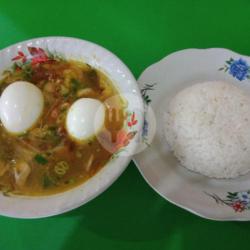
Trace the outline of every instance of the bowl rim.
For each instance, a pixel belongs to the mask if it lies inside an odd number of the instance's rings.
[[[127,167],[132,158],[132,155],[128,156],[120,156],[111,163],[109,162],[93,176],[85,182],[78,186],[60,193],[46,196],[34,196],[36,197],[22,196],[6,197],[1,194],[0,199],[6,200],[7,202],[14,203],[11,205],[15,207],[10,211],[4,206],[3,210],[0,204],[0,214],[4,216],[16,218],[24,218],[28,219],[37,218],[43,218],[61,214],[74,209],[88,202],[98,196],[110,187],[119,177]],[[0,56],[7,51],[17,48],[21,46],[27,47],[27,44],[34,43],[38,41],[62,41],[66,40],[71,42],[75,42],[82,45],[91,46],[108,56],[116,63],[119,68],[130,81],[133,87],[134,93],[137,97],[141,112],[140,114],[141,120],[138,119],[137,130],[139,132],[141,131],[143,123],[143,103],[139,88],[136,80],[130,70],[117,55],[105,48],[93,42],[78,38],[63,36],[48,36],[44,37],[38,37],[22,41],[16,43],[6,47],[0,50]],[[62,207],[46,212],[36,211],[30,207],[30,213],[19,213],[18,204],[19,201],[24,200],[28,202],[41,201],[45,202],[59,196],[63,197],[66,194],[72,193],[76,190],[84,189],[84,187],[88,186],[91,181],[98,178],[102,181],[98,185],[97,189],[81,201],[75,200],[74,204],[67,206],[67,203],[63,203]],[[111,168],[113,164],[117,165],[116,172],[112,175],[110,175],[108,180],[100,179],[106,169]],[[128,145],[132,149],[131,153],[136,151],[136,145],[132,145]],[[137,134],[133,139],[134,141],[137,137]],[[121,164],[117,164],[119,163],[119,158]],[[13,201],[9,201],[10,198]],[[2,200],[1,204],[4,202]],[[1,67],[0,71],[2,71]],[[125,79],[123,83],[124,85]]]

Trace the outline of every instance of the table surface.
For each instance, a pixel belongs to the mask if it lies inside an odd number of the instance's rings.
[[[225,47],[243,54],[250,54],[250,20],[250,2],[246,0],[231,1],[179,0],[142,0],[126,1],[122,0],[56,1],[47,0],[39,1],[14,1],[0,0],[0,49],[17,42],[35,37],[60,35],[81,38],[95,42],[107,48],[119,56],[128,66],[136,77],[148,66],[172,52],[187,48]],[[41,250],[45,249],[62,250],[68,250],[85,249],[89,250],[148,249],[152,250],[165,249],[236,249],[247,247],[247,241],[250,231],[250,223],[228,222],[218,222],[206,220],[198,217],[171,204],[160,197],[149,187],[139,173],[134,164],[131,163],[123,175],[105,192],[97,198],[85,205],[73,211],[51,218],[31,220],[23,220],[0,217],[0,250],[25,250],[30,249]]]

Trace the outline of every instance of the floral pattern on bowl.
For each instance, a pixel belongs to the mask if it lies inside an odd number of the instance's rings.
[[[136,135],[138,131],[133,129],[138,122],[135,112],[127,112],[127,120],[124,127],[118,132],[116,140],[114,147],[114,152],[111,159],[112,160],[118,157],[120,153],[126,151],[126,147],[135,136]]]
[[[33,65],[35,65],[41,63],[47,62],[54,59],[54,57],[52,54],[46,53],[44,49],[37,47],[27,47],[28,51],[29,51],[30,55],[26,55],[23,51],[20,50],[18,51],[18,55],[12,58],[12,61],[16,61],[17,62],[16,65],[20,67],[21,67],[26,63]],[[21,62],[23,64],[20,64],[20,60]]]

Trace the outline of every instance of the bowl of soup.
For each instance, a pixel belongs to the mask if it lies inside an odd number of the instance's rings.
[[[90,42],[74,38],[60,37],[46,37],[21,42],[0,51],[0,156],[0,214],[13,217],[26,218],[47,217],[65,212],[84,204],[101,193],[111,185],[125,169],[140,144],[138,140],[142,125],[143,117],[143,106],[141,96],[135,80],[128,68],[113,54],[100,46]]]

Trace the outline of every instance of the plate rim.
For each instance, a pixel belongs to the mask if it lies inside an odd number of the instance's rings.
[[[228,217],[222,217],[224,218],[210,216],[202,214],[200,211],[197,211],[184,205],[180,202],[176,202],[172,199],[166,196],[154,186],[146,176],[144,173],[137,160],[136,161],[137,156],[135,155],[133,158],[133,163],[134,161],[135,165],[145,181],[153,190],[165,200],[176,206],[181,208],[199,217],[213,221],[250,221],[250,216],[245,216],[239,217],[238,218],[236,213],[233,214],[236,216]],[[250,55],[241,54],[237,52],[227,48],[217,47],[209,47],[207,48],[190,48],[178,50],[166,55],[159,60],[153,63],[144,69],[141,73],[137,79],[138,84],[140,89],[142,87],[142,83],[140,83],[140,80],[144,73],[149,70],[156,67],[161,64],[168,60],[170,57],[181,54],[187,52],[202,52],[217,51],[215,50],[221,51],[225,51],[228,53],[232,54],[249,59],[250,61]]]

